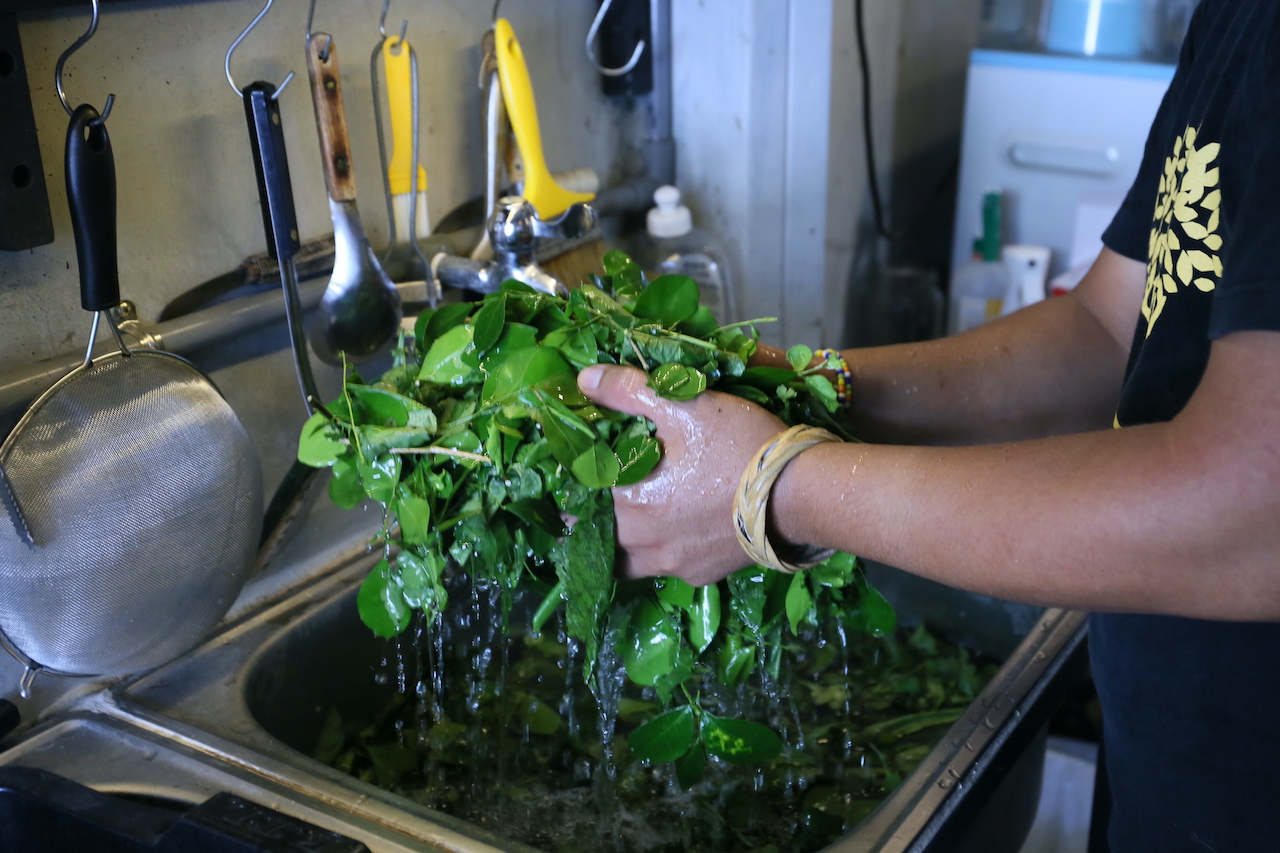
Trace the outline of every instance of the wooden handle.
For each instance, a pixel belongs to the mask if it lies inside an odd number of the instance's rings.
[[[335,44],[327,33],[314,33],[307,44],[307,65],[323,162],[325,180],[329,197],[335,201],[350,201],[357,197],[351,158],[349,137],[344,110]]]

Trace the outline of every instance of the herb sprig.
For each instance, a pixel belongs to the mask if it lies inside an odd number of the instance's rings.
[[[650,421],[597,407],[576,388],[576,372],[597,362],[635,365],[645,371],[657,395],[686,401],[711,388],[755,402],[790,424],[809,422],[854,440],[836,413],[836,393],[807,346],[788,351],[789,369],[747,366],[757,344],[754,321],[720,326],[701,300],[695,281],[666,274],[647,284],[638,266],[619,251],[604,256],[605,276],[561,299],[510,280],[479,302],[447,305],[419,316],[412,336],[402,336],[391,370],[370,385],[350,371],[341,397],[303,425],[297,457],[306,464],[334,469],[328,492],[337,505],[350,509],[369,497],[383,505],[385,554],[363,582],[356,599],[362,620],[379,636],[392,637],[407,629],[415,609],[434,622],[449,605],[444,576],[452,563],[476,584],[500,587],[508,607],[518,589],[542,596],[531,625],[535,632],[563,605],[566,633],[582,645],[588,683],[606,645],[620,655],[630,681],[653,688],[666,709],[631,734],[631,753],[644,760],[675,761],[679,781],[687,787],[700,780],[709,754],[734,763],[759,764],[779,755],[784,744],[774,731],[753,721],[715,717],[698,702],[698,686],[708,676],[728,685],[741,683],[756,671],[776,679],[784,631],[830,619],[879,636],[893,630],[893,608],[868,584],[854,557],[840,553],[806,573],[789,576],[756,565],[700,590],[675,577],[619,584],[614,578],[615,538],[611,487],[643,481],[662,456]],[[570,530],[564,516],[578,518]]]

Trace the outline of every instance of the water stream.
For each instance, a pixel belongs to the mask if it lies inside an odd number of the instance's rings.
[[[566,640],[562,624],[549,622],[540,636],[509,635],[500,628],[505,615],[496,589],[458,589],[444,621],[434,627],[415,625],[378,674],[400,688],[390,703],[357,720],[330,714],[315,757],[379,786],[550,853],[664,853],[690,850],[754,853],[818,851],[858,824],[921,761],[997,668],[917,627],[880,639],[846,632],[838,623],[788,639],[776,680],[760,676],[773,667],[760,666],[747,684],[732,688],[717,684],[709,673],[699,688],[702,705],[712,713],[749,718],[773,727],[788,745],[781,756],[763,767],[733,766],[711,758],[704,781],[682,792],[671,764],[648,766],[632,759],[626,743],[630,732],[663,708],[652,690],[628,682],[615,649],[603,649],[592,686],[583,683],[581,650]],[[508,618],[519,625],[520,605]]]

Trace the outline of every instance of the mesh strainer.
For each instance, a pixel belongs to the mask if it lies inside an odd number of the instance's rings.
[[[261,526],[263,484],[255,452],[235,414],[208,379],[187,361],[167,353],[129,350],[107,314],[121,351],[84,362],[38,399],[0,447],[0,460],[35,546],[31,548],[16,526],[0,525],[0,640],[31,668],[67,674],[116,674],[156,666],[196,645],[228,610],[253,562]],[[115,177],[110,143],[95,108],[84,104],[73,113],[67,140],[67,186],[80,266],[82,305],[95,312],[90,351],[101,315],[119,303],[115,234]]]

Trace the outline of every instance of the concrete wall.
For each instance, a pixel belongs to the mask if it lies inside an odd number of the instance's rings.
[[[119,181],[120,268],[123,296],[136,302],[143,318],[154,317],[168,300],[196,284],[235,267],[243,257],[265,249],[242,103],[226,82],[222,69],[225,49],[263,5],[261,0],[205,0],[193,3],[131,2],[106,5],[96,37],[66,63],[65,87],[73,105],[87,100],[101,108],[109,91],[118,95],[109,123]],[[20,25],[57,238],[53,244],[22,253],[0,253],[0,370],[85,345],[89,319],[79,307],[74,247],[65,202],[62,156],[67,119],[54,91],[54,65],[61,51],[78,37],[89,21],[87,4],[47,14],[25,13]],[[430,176],[429,203],[435,218],[484,190],[478,88],[479,38],[489,24],[492,3],[475,0],[420,0],[391,3],[392,22],[410,18],[408,38],[418,51],[421,70],[422,158]],[[581,46],[596,5],[590,0],[557,0],[552,4],[510,0],[502,7],[521,40],[540,101],[545,150],[553,171],[588,165],[607,177],[613,166],[618,133]],[[303,240],[331,231],[304,57],[305,0],[280,0],[233,57],[233,73],[241,85],[260,78],[279,83],[290,69],[299,75],[280,98]],[[320,2],[314,28],[333,34],[338,45],[361,212],[374,246],[385,242],[386,224],[371,103],[369,56],[378,39],[379,0]]]

